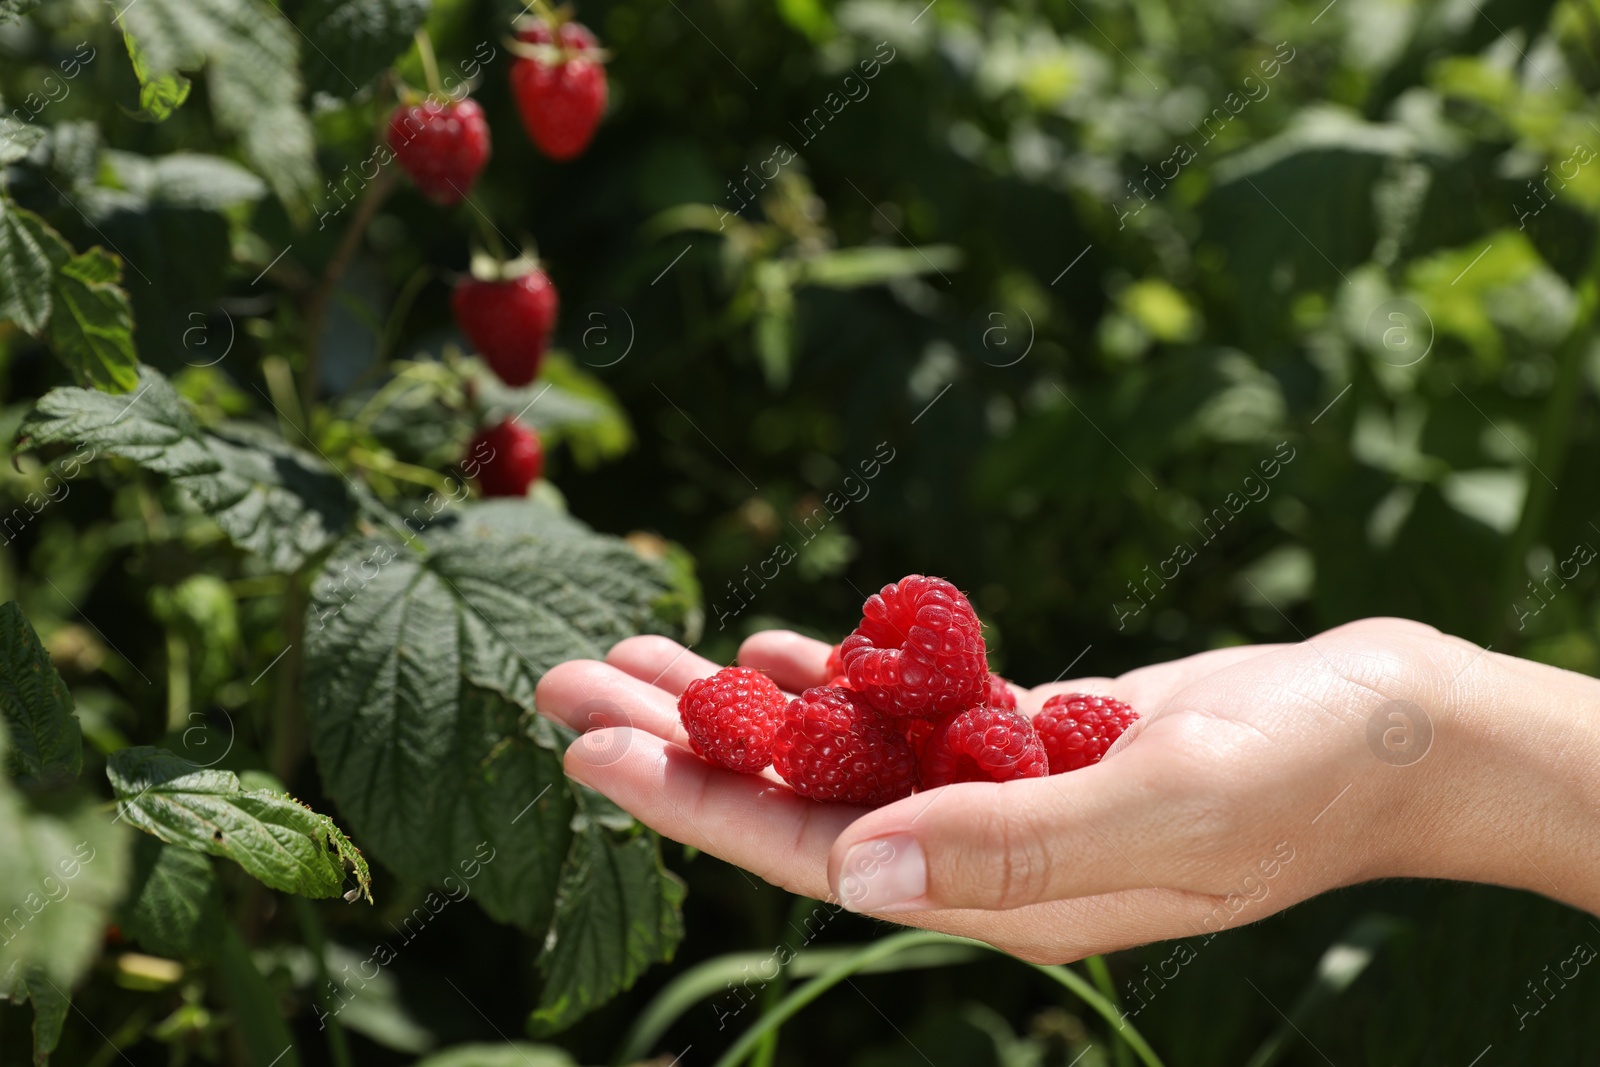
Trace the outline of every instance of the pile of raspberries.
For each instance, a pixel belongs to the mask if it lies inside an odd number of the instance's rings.
[[[694,752],[712,764],[755,775],[770,765],[798,794],[820,801],[879,807],[924,789],[965,781],[998,782],[1068,772],[1097,762],[1138,715],[1126,704],[1108,697],[1076,693],[1053,696],[1031,721],[1016,710],[1016,699],[1005,680],[990,673],[980,622],[966,597],[950,581],[912,574],[866,599],[860,624],[831,653],[826,670],[832,680],[790,700],[763,671],[734,666],[690,683],[679,700],[679,711]]]

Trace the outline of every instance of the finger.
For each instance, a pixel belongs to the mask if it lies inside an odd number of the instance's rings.
[[[1175,694],[1207,675],[1285,647],[1279,644],[1230,647],[1207,651],[1177,660],[1135,669],[1115,678],[1093,677],[1046,684],[1031,690],[1030,704],[1037,710],[1051,696],[1070,693],[1084,693],[1114,697],[1130,705],[1144,717],[1151,715]]]
[[[738,661],[741,665],[767,671],[776,683],[786,691],[797,693],[809,687],[823,685],[830,680],[826,674],[826,661],[833,646],[791,631],[772,630],[757,633],[746,639],[739,650]]]
[[[841,833],[829,856],[829,883],[852,910],[898,913],[936,908],[1012,909],[1048,901],[1165,884],[1191,856],[1176,804],[1164,801],[1164,774],[1159,763],[1134,747],[1114,762],[1103,762],[1065,775],[998,783],[963,783],[921,793],[868,813]]]
[[[575,660],[560,664],[546,672],[536,688],[536,703],[540,713],[581,732],[621,726],[633,727],[674,743],[687,746],[688,741],[679,716],[676,699],[666,691],[607,664],[591,660]]]
[[[945,910],[888,915],[888,921],[935,929],[985,942],[1030,963],[1065,964],[1093,956],[1169,939],[1213,935],[1242,921],[1255,921],[1278,908],[1261,909],[1241,921],[1218,897],[1181,890],[1146,888],[1028,906],[1009,911]]]
[[[694,653],[679,643],[658,635],[642,635],[625,639],[614,646],[606,656],[607,663],[636,678],[658,687],[675,697],[679,696],[691,681],[714,674],[722,666]]]
[[[826,874],[828,850],[840,831],[864,813],[861,807],[825,805],[803,799],[787,787],[760,776],[745,775],[713,767],[686,750],[644,730],[597,730],[570,746],[564,760],[568,775],[604,794],[657,832],[751,871],[768,882],[801,895],[824,899],[829,891]]]

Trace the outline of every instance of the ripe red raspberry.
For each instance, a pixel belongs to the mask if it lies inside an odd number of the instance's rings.
[[[452,305],[457,325],[502,381],[515,388],[529,384],[536,377],[558,314],[558,291],[542,270],[535,268],[507,281],[484,281],[466,277],[457,283],[452,294]]]
[[[400,164],[423,194],[438,203],[447,206],[460,202],[469,192],[490,157],[490,130],[481,107],[471,99],[456,102],[439,102],[431,98],[414,106],[401,105],[391,114],[387,134],[388,145]]]
[[[776,771],[798,794],[820,801],[880,806],[911,794],[916,781],[916,760],[906,740],[895,729],[892,723],[849,691],[831,687],[811,687],[788,705],[773,742],[773,764]]]
[[[766,674],[750,668],[728,667],[707,678],[696,679],[687,686],[679,700],[679,712],[694,751],[708,761],[731,770],[757,774],[772,762],[774,736],[788,699]]]
[[[1109,697],[1077,693],[1052,696],[1032,721],[1047,751],[1051,774],[1065,773],[1098,762],[1117,739],[1139,716],[1128,704]]]
[[[982,706],[956,714],[935,728],[924,747],[921,759],[920,786],[925,789],[965,781],[1001,781],[1044,776],[1048,773],[1048,761],[1042,741],[1028,720],[1017,712]]]
[[[530,485],[540,477],[543,467],[543,452],[539,438],[533,430],[511,417],[493,427],[480,430],[472,440],[462,465],[469,475],[476,477],[484,496],[525,496]]]
[[[986,652],[979,621],[965,596],[952,584],[940,578],[911,575],[885,587],[864,602],[862,623],[841,643],[841,656],[853,686],[875,707],[889,715],[939,718],[980,704],[988,692]]]
[[[529,137],[552,160],[567,161],[581,154],[587,146],[603,114],[607,100],[607,82],[594,35],[579,23],[564,22],[553,37],[549,25],[538,21],[519,32],[519,40],[548,54],[537,57],[518,56],[512,65],[510,77],[514,99]]]
[[[988,680],[989,690],[987,700],[988,706],[1009,710],[1016,710],[1017,704],[1015,696],[1006,680],[999,676],[991,673]]]
[[[845,674],[841,656],[841,648],[840,644],[835,644],[830,650],[826,661],[824,673],[830,678]]]

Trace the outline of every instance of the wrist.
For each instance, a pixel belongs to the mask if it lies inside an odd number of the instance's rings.
[[[1442,665],[1446,681],[1420,703],[1429,716],[1434,732],[1432,747],[1414,769],[1422,772],[1415,783],[1398,782],[1399,789],[1415,788],[1412,816],[1420,822],[1409,836],[1414,848],[1401,873],[1490,883],[1530,890],[1600,915],[1600,864],[1595,850],[1596,830],[1600,825],[1600,681],[1567,671],[1491,653],[1474,652],[1466,665]]]

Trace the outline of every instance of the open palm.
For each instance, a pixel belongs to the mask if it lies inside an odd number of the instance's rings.
[[[1300,645],[1226,648],[1108,678],[1084,678],[1016,691],[1020,711],[1031,716],[1053,693],[1085,691],[1117,696],[1141,711],[1143,718],[1101,763],[1069,774],[997,784],[963,783],[923,792],[876,810],[816,803],[799,797],[773,775],[742,775],[711,766],[691,753],[675,707],[688,682],[719,667],[664,637],[638,637],[618,643],[604,662],[574,661],[552,668],[538,689],[540,711],[584,733],[565,757],[568,774],[600,791],[660,833],[745,868],[779,887],[903,923],[975,938],[1034,962],[1062,962],[1154,940],[1202,935],[1259,918],[1329,888],[1395,872],[1395,856],[1413,854],[1430,817],[1428,783],[1449,754],[1418,763],[1427,739],[1403,731],[1430,727],[1417,701],[1440,692],[1480,656],[1476,647],[1403,620],[1370,620],[1328,632]],[[790,693],[824,682],[828,645],[790,632],[768,631],[746,640],[738,662],[763,670]]]

